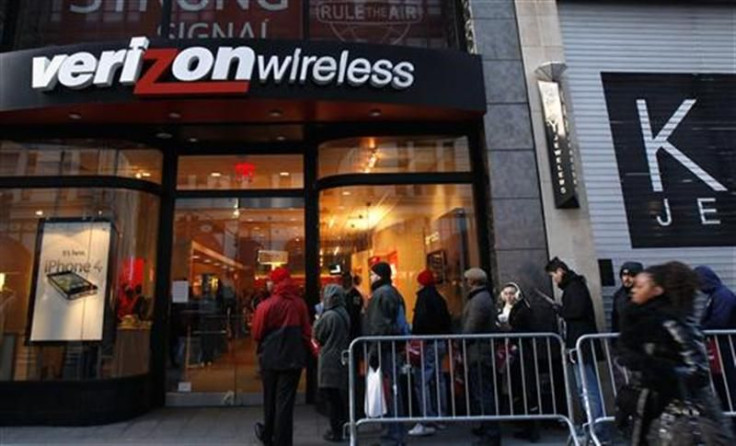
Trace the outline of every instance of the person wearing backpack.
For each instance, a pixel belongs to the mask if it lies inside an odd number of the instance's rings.
[[[447,353],[447,342],[430,340],[419,343],[419,358],[420,364],[414,370],[414,389],[419,406],[419,411],[425,419],[445,415],[447,407],[445,385],[441,370],[443,361]],[[416,335],[445,335],[451,333],[451,318],[445,299],[436,289],[434,274],[429,270],[424,270],[416,277],[419,285],[412,324],[412,332]],[[418,423],[408,432],[410,436],[424,436],[434,434],[436,429],[445,429],[444,424],[440,423],[426,424]],[[439,391],[439,402],[437,396]]]
[[[408,325],[405,319],[405,301],[399,292],[392,284],[392,275],[391,266],[385,262],[378,262],[371,267],[370,275],[372,296],[368,303],[366,311],[365,330],[367,336],[399,336],[408,334]],[[369,366],[375,370],[380,367],[387,388],[392,390],[385,395],[387,403],[387,412],[384,416],[388,419],[405,416],[402,397],[403,391],[399,377],[402,369],[402,356],[393,349],[398,343],[386,341],[373,343],[369,348]],[[405,428],[401,423],[391,422],[386,424],[387,430],[386,435],[381,437],[381,444],[389,446],[401,446],[406,444]]]

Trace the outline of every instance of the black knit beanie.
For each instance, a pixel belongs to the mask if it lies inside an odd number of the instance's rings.
[[[392,275],[391,268],[389,264],[385,262],[378,262],[371,267],[371,270],[383,280],[390,280]]]

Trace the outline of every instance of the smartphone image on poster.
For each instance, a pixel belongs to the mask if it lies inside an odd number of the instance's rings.
[[[62,296],[68,300],[75,300],[86,296],[96,294],[98,287],[75,272],[69,271],[46,274],[49,282]]]

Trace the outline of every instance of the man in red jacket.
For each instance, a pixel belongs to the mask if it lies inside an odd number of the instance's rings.
[[[279,266],[270,273],[269,280],[273,283],[272,296],[257,306],[252,327],[254,339],[258,346],[258,353],[262,377],[264,404],[264,423],[255,423],[255,436],[266,446],[291,446],[293,442],[293,410],[297,388],[302,369],[306,366],[308,351],[307,343],[311,337],[311,328],[306,304],[292,280],[288,269]]]

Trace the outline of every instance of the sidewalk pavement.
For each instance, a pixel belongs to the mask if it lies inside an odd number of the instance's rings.
[[[194,445],[222,445],[255,446],[260,445],[253,433],[253,424],[261,419],[263,410],[259,407],[232,407],[228,408],[161,408],[129,421],[99,426],[81,427],[0,427],[0,445],[171,445],[183,446]],[[316,412],[314,406],[301,405],[295,408],[294,446],[312,446],[329,444],[322,439],[322,434],[328,427],[327,419]],[[468,425],[450,423],[448,429],[430,437],[416,438],[409,437],[409,445],[469,445],[473,439]],[[567,439],[566,430],[559,428],[543,430],[538,446],[564,445]],[[359,436],[359,445],[369,445],[378,443],[378,427],[368,425]],[[505,425],[504,446],[529,444],[525,441],[512,438],[512,426]]]

